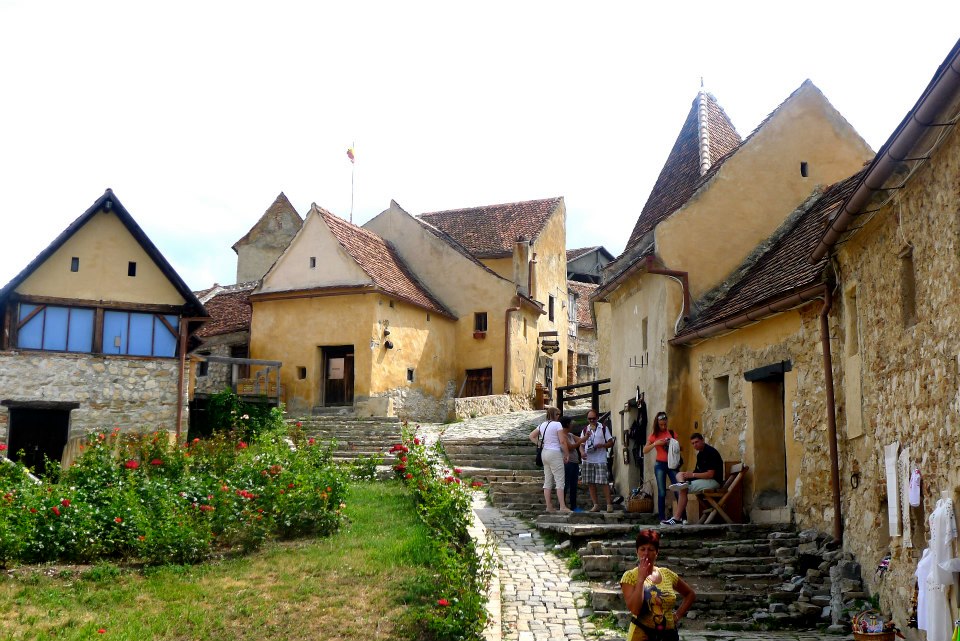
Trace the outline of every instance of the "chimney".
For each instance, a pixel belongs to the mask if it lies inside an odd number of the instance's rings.
[[[530,246],[527,240],[523,236],[519,236],[515,243],[513,253],[513,280],[516,285],[518,293],[528,297],[529,294],[529,260]]]

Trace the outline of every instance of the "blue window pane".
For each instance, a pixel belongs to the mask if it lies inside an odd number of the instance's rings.
[[[131,355],[137,355],[144,356],[151,355],[152,351],[153,335],[153,322],[154,318],[153,314],[135,313],[130,313],[129,348],[127,353]]]
[[[67,332],[69,313],[68,308],[48,306],[45,311],[46,318],[44,326],[43,347],[44,350],[60,351],[65,351],[67,343]]]
[[[103,353],[108,354],[119,354],[126,353],[127,347],[127,325],[129,313],[125,312],[107,311],[104,314],[103,341]]]
[[[94,310],[90,309],[70,309],[69,332],[67,351],[88,353],[92,351],[92,346],[94,319]]]
[[[174,357],[176,354],[177,340],[177,336],[171,333],[165,324],[158,318],[154,318],[154,355],[162,357]],[[163,317],[171,327],[178,330],[178,320],[176,316],[170,315],[164,315]]]
[[[40,349],[42,345],[43,325],[45,311],[41,311],[22,327],[18,330],[17,339],[18,347],[26,349]],[[21,304],[20,309],[19,320],[21,321],[37,308],[37,305]]]

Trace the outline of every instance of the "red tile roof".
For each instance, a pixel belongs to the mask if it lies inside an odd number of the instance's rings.
[[[597,288],[598,285],[569,280],[567,282],[568,288],[574,292],[577,296],[577,307],[576,311],[578,326],[582,328],[589,329],[595,328],[595,324],[591,310],[590,299],[591,296]]]
[[[587,247],[574,249],[570,249],[566,250],[566,259],[568,263],[592,251],[596,250],[600,248],[600,246],[595,246],[591,247]]]
[[[449,235],[475,256],[482,258],[497,258],[513,255],[515,241],[521,236],[531,241],[537,238],[551,215],[562,201],[562,197],[548,199],[528,201],[445,211],[423,213],[419,217]]]
[[[435,298],[429,292],[416,278],[400,257],[391,244],[372,232],[352,224],[321,208],[315,208],[343,248],[371,278],[376,286],[385,292],[420,307],[455,319],[457,317]]]
[[[812,251],[822,236],[828,220],[855,187],[864,170],[827,188],[822,194],[813,196],[802,205],[798,215],[790,217],[782,227],[734,272],[734,276],[715,290],[704,296],[695,306],[703,309],[682,328],[676,338],[688,336],[699,330],[740,316],[747,312],[825,282],[826,258],[811,263],[809,259]]]
[[[252,317],[252,311],[249,301],[249,295],[259,282],[253,282],[224,287],[215,286],[206,290],[202,290],[200,297],[212,294],[210,298],[205,301],[204,305],[211,317],[210,321],[204,324],[196,333],[197,337],[202,338],[242,331],[249,331]]]
[[[712,166],[740,145],[741,139],[734,126],[712,94],[702,93],[694,100],[676,141],[654,185],[627,244],[628,249],[636,244],[659,223],[684,204],[693,194],[701,182],[699,108],[702,96],[706,98],[707,131],[709,138],[709,159]]]

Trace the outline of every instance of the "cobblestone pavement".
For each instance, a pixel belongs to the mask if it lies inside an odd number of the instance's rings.
[[[544,420],[544,412],[540,410],[533,410],[490,416],[484,416],[455,423],[443,424],[434,424],[424,423],[420,424],[420,433],[430,438],[436,438],[442,433],[444,438],[454,440],[474,438],[526,438],[535,426]]]

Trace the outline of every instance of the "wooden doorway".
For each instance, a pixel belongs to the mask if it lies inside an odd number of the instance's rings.
[[[354,399],[354,349],[353,345],[341,346],[321,347],[322,376],[321,385],[321,398],[323,407],[333,407],[352,406]]]
[[[47,459],[54,465],[62,460],[68,437],[70,409],[52,409],[25,407],[10,407],[10,423],[8,441],[8,454],[12,460],[21,462],[39,476],[45,473]]]
[[[463,397],[471,397],[492,395],[493,391],[492,380],[492,368],[484,368],[480,369],[470,369],[466,370],[466,378]]]

